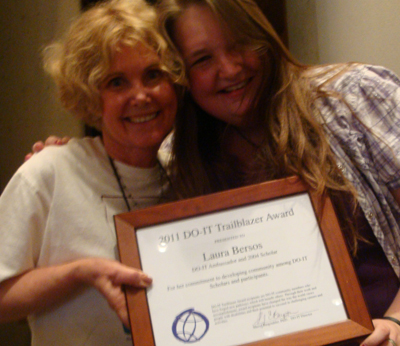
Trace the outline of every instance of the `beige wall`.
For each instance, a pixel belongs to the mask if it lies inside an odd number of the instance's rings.
[[[17,0],[7,0],[2,3],[2,9],[0,13],[0,158],[1,165],[0,174],[0,193],[13,173],[22,164],[25,153],[29,152],[32,144],[37,140],[46,138],[50,134],[70,135],[77,136],[82,134],[83,126],[69,115],[65,114],[60,108],[54,97],[54,87],[49,77],[44,74],[41,65],[41,48],[47,44],[68,25],[71,18],[79,12],[79,0]]]
[[[289,44],[294,55],[304,62],[311,63],[319,62],[324,63],[351,61],[358,61],[367,63],[383,65],[393,70],[400,75],[400,22],[399,18],[400,10],[400,0],[287,0],[287,5],[289,29]]]
[[[318,32],[316,18],[316,9],[315,0],[286,0],[287,21],[288,29],[289,48],[293,55],[303,63],[314,64],[319,64],[318,38]]]

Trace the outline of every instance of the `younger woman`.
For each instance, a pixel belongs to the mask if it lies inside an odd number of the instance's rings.
[[[382,317],[387,316],[400,320],[400,298],[395,298],[399,288],[400,261],[400,81],[392,72],[380,67],[357,64],[344,64],[328,66],[305,66],[299,63],[289,54],[267,20],[252,0],[162,0],[160,9],[163,32],[184,62],[189,88],[186,97],[186,111],[178,115],[173,146],[172,176],[173,188],[182,197],[190,197],[293,175],[298,175],[320,193],[327,190],[335,205],[339,219],[354,257],[355,265],[376,330],[364,343],[369,346],[377,345],[400,344],[400,325]]]

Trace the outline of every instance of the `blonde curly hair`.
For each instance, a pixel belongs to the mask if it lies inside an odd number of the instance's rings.
[[[64,39],[48,46],[44,51],[44,68],[53,78],[58,88],[58,96],[63,106],[87,124],[101,130],[101,117],[102,113],[99,86],[109,69],[114,53],[122,46],[135,46],[138,42],[157,52],[161,61],[161,68],[169,74],[174,82],[180,68],[164,39],[159,33],[156,26],[156,14],[154,9],[143,0],[110,0],[96,5],[85,12],[72,24]]]

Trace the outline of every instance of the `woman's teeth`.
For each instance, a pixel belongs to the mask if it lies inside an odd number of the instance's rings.
[[[246,86],[247,82],[248,81],[245,81],[241,83],[231,87],[224,89],[224,92],[231,92],[242,88]]]
[[[155,113],[153,114],[141,117],[135,117],[127,118],[128,121],[132,123],[143,123],[151,120],[155,118],[157,118],[156,117],[158,113]]]

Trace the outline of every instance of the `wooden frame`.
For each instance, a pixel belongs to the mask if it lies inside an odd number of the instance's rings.
[[[166,204],[122,214],[115,217],[115,221],[121,261],[127,265],[141,269],[141,262],[136,237],[136,230],[146,226],[160,224],[170,221],[188,218],[273,199],[305,192],[309,194],[320,228],[348,317],[347,321],[284,335],[246,344],[250,346],[285,346],[289,345],[304,346],[315,346],[326,345],[352,339],[364,337],[372,332],[373,326],[366,307],[350,257],[330,200],[326,197],[322,200],[315,195],[305,184],[295,177],[268,182],[196,198]],[[155,346],[145,290],[127,288],[126,293],[133,340],[135,346]]]

